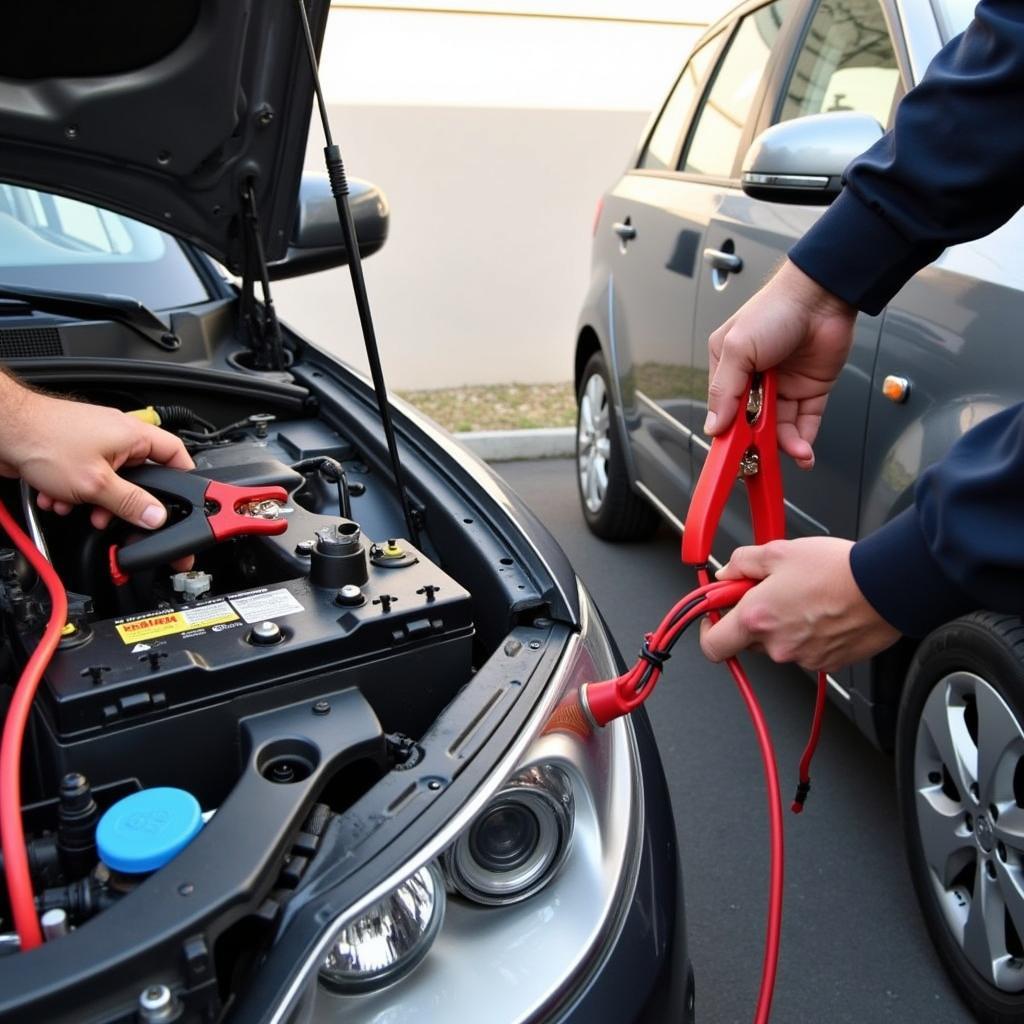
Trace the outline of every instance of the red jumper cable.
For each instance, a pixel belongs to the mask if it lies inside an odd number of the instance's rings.
[[[12,518],[5,506],[0,501],[0,526],[38,574],[48,591],[51,605],[49,618],[42,637],[25,666],[14,692],[4,725],[0,750],[0,830],[9,900],[22,951],[32,949],[41,943],[42,935],[35,905],[21,816],[20,773],[23,739],[35,691],[58,643],[67,617],[66,593],[60,579],[50,564]]]
[[[49,593],[51,610],[42,638],[24,667],[7,713],[0,743],[0,833],[9,901],[23,952],[41,944],[42,935],[36,910],[21,816],[20,775],[23,741],[35,692],[57,646],[67,617],[67,597],[59,576],[0,502],[0,527],[35,570]],[[190,554],[230,537],[246,534],[279,534],[287,529],[286,519],[260,517],[259,502],[283,505],[288,495],[282,487],[241,487],[155,465],[146,465],[123,473],[137,483],[190,505],[184,519],[123,548],[110,550],[111,575],[117,585],[128,581],[126,570],[136,570]]]
[[[580,692],[582,709],[593,724],[600,727],[640,706],[652,693],[673,646],[688,626],[705,614],[717,621],[719,611],[734,605],[756,582],[749,580],[711,581],[708,569],[713,539],[737,475],[746,483],[755,543],[762,544],[784,537],[785,523],[780,461],[777,444],[776,383],[772,371],[752,377],[741,410],[731,428],[713,442],[690,503],[683,534],[682,562],[695,568],[700,586],[684,597],[669,611],[655,631],[646,635],[639,659],[631,670],[616,678],[582,685]],[[779,954],[783,890],[784,850],[781,799],[775,755],[765,718],[746,674],[735,657],[726,662],[747,707],[758,739],[768,791],[770,834],[769,904],[765,953],[755,1023],[764,1024],[769,1020]],[[810,739],[800,761],[799,782],[791,810],[801,812],[810,788],[809,770],[820,732],[827,682],[826,674],[820,671]]]

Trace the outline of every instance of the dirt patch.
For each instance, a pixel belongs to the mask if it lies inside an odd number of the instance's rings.
[[[575,425],[575,401],[572,383],[562,384],[523,384],[485,385],[417,391],[398,391],[399,395],[451,432],[559,427]]]

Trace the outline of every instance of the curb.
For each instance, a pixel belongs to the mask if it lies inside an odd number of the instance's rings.
[[[575,454],[575,427],[514,430],[482,431],[456,433],[455,438],[486,462],[571,457]]]

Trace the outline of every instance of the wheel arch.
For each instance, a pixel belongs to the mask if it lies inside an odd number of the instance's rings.
[[[582,510],[589,529],[602,539],[611,541],[644,539],[654,532],[660,519],[658,512],[636,488],[630,439],[623,422],[621,404],[617,399],[617,380],[611,355],[594,329],[585,320],[578,331],[574,359],[574,378],[578,410],[582,409],[581,394],[597,374],[603,378],[609,411],[607,422],[609,449],[606,463],[607,493],[597,507],[590,507],[581,487]],[[579,446],[579,410],[577,420],[577,459],[580,468],[596,455],[592,447],[583,455]],[[592,365],[598,369],[592,371],[587,369]]]
[[[592,355],[603,350],[596,329],[586,323],[580,330],[577,337],[574,356],[574,392],[578,394],[584,370]]]
[[[1002,410],[1010,403],[1005,399],[989,398],[985,400],[964,398],[927,407],[923,414],[908,420],[899,431],[888,438],[884,449],[866,465],[862,491],[859,534],[863,536],[883,526],[913,504],[915,486],[921,473],[940,458],[981,418]],[[854,716],[861,728],[878,747],[889,752],[894,751],[899,706],[909,668],[922,639],[905,637],[892,647],[873,658],[855,688],[861,707],[855,708]]]
[[[617,360],[613,344],[606,343],[602,336],[589,320],[583,320],[578,328],[574,356],[574,392],[578,395],[586,365],[594,354],[600,353],[603,357],[609,376],[609,392],[612,403],[614,416],[623,441],[625,461],[630,487],[635,490],[638,473],[625,413]]]
[[[996,853],[993,844],[967,842],[961,849],[973,856],[953,862],[960,852],[940,838],[936,850],[935,825],[951,829],[966,814],[966,835],[975,831],[974,824],[986,817],[990,826],[1001,820],[1000,810],[1020,801],[1018,785],[1024,717],[1024,622],[1018,614],[975,611],[944,624],[922,641],[902,697],[895,763],[900,812],[910,874],[931,939],[952,980],[980,1022],[1003,1024],[1020,1021],[1024,1012],[1024,987],[1020,973],[998,976],[987,969],[997,962],[1019,962],[1022,932],[1019,913],[1009,913],[1001,898],[992,903],[993,915],[983,902],[977,912],[986,918],[987,945],[982,949],[983,967],[964,941],[965,914],[974,914],[979,891],[972,879],[998,859],[1007,864],[1006,852]],[[928,744],[922,764],[918,752],[925,711],[937,686],[961,676],[954,685],[971,694],[976,714],[969,716],[965,700],[956,696],[925,731],[933,736],[936,720],[948,739]],[[945,801],[937,810],[930,799],[921,800],[922,786],[935,784],[945,774]],[[977,711],[979,691],[992,692],[986,715]],[[1006,755],[1017,759],[1016,771],[996,767]],[[954,702],[960,705],[959,727],[947,712]],[[956,752],[962,743],[974,744],[973,758]],[[1019,901],[1017,882],[1011,880],[1009,892]],[[922,809],[932,823],[922,825]],[[987,876],[997,882],[997,868]],[[980,752],[983,741],[987,745],[984,759]],[[992,713],[1011,722],[997,722]]]

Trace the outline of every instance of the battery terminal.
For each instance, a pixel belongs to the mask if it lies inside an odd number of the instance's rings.
[[[278,520],[284,515],[291,513],[293,509],[279,501],[271,499],[267,499],[247,503],[236,508],[236,512],[249,517],[270,520]]]

